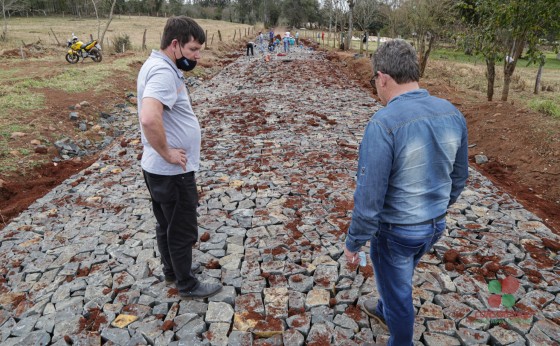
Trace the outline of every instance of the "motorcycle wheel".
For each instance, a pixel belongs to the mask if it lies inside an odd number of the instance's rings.
[[[73,54],[67,53],[65,58],[68,63],[73,64],[77,63],[79,60],[79,56],[77,54]]]
[[[101,62],[102,60],[102,55],[100,51],[96,48],[92,48],[89,54],[92,55],[92,60],[96,62]]]

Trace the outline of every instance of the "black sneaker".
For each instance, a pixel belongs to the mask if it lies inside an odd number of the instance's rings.
[[[384,317],[379,315],[376,310],[376,302],[373,298],[368,300],[364,300],[362,304],[362,308],[365,313],[372,318],[380,325],[385,329],[388,330],[388,328],[385,320]]]
[[[200,263],[196,262],[192,264],[191,269],[192,273],[195,274],[200,274],[202,271],[202,267]],[[165,276],[164,279],[166,284],[170,285],[176,282],[176,277],[174,276]]]
[[[220,284],[200,283],[195,289],[190,291],[184,292],[179,291],[179,297],[187,299],[206,298],[212,296],[216,294],[224,287]]]

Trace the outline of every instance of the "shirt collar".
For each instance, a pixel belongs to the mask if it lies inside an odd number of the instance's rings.
[[[151,58],[157,58],[162,59],[168,63],[174,70],[177,74],[178,78],[183,79],[184,79],[184,76],[181,70],[177,68],[176,63],[170,59],[167,55],[162,52],[158,50],[152,50],[150,57]]]
[[[394,102],[400,102],[398,101],[414,98],[419,98],[429,96],[429,92],[425,89],[416,89],[404,93],[397,96],[391,99],[387,104],[387,105]]]

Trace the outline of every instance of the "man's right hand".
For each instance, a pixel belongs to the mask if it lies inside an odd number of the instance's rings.
[[[166,157],[164,157],[165,160],[170,163],[179,165],[182,167],[183,171],[186,171],[186,164],[187,162],[186,153],[184,149],[171,148],[167,151]]]

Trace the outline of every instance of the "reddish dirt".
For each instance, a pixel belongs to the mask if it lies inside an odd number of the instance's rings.
[[[486,101],[483,93],[458,88],[436,72],[430,77],[422,79],[421,86],[426,88],[434,95],[448,99],[462,111],[468,122],[470,145],[476,145],[469,150],[471,165],[488,177],[493,183],[515,198],[528,209],[540,217],[556,234],[560,233],[560,122],[517,105],[512,102]],[[86,159],[62,162],[55,166],[51,163],[23,171],[0,175],[0,229],[30,204],[71,175],[90,165],[97,157],[93,156]],[[53,131],[71,136],[76,133],[75,123],[68,121],[68,107],[86,99],[92,107],[84,111],[87,117],[92,117],[101,110],[111,109],[116,103],[125,103],[125,91],[135,91],[134,81],[113,76],[110,81],[116,85],[109,91],[93,94],[66,94],[59,91],[42,89],[48,108],[32,120],[39,122],[38,131],[48,138],[53,138]],[[354,59],[351,53],[329,53],[329,60],[345,67],[351,77],[359,81],[364,88],[369,88],[371,73],[368,59]],[[474,156],[481,153],[487,156],[491,162],[483,165],[474,164]],[[40,155],[46,155],[50,159],[57,155],[51,144],[48,154],[34,154],[26,159],[33,159]],[[27,62],[18,62],[10,59],[1,69]],[[28,146],[29,138],[22,137],[10,141],[21,141],[21,146]],[[437,70],[439,62],[430,62],[428,69]],[[229,59],[224,56],[216,65],[223,66]],[[107,63],[117,57],[106,56],[102,63]],[[49,119],[49,123],[39,121],[46,113]],[[54,68],[59,62],[51,62]]]

